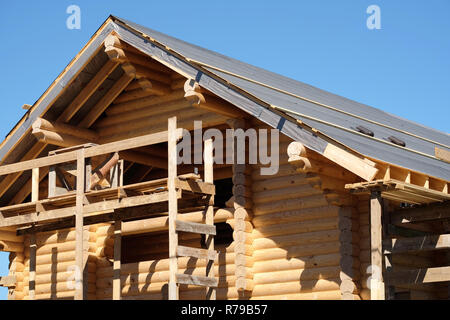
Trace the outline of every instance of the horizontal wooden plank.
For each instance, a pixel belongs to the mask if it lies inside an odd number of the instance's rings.
[[[216,235],[216,227],[213,225],[209,225],[201,223],[188,222],[186,221],[176,220],[176,231],[195,233],[203,234],[208,235]]]
[[[212,278],[203,276],[195,276],[187,274],[178,274],[176,275],[177,281],[177,283],[182,284],[190,285],[194,285],[208,287],[217,287],[218,283],[218,281],[216,278]]]
[[[166,131],[156,133],[118,141],[104,144],[87,148],[85,152],[85,157],[87,158],[101,155],[145,146],[159,143],[166,142],[168,135]],[[44,167],[76,160],[77,158],[77,151],[72,151],[70,152],[44,157],[26,161],[0,166],[0,176],[16,172],[18,172],[40,167]],[[182,129],[177,129],[177,137],[182,138]]]
[[[100,213],[96,212],[84,216],[84,225],[90,225],[100,223],[110,222],[118,220],[135,219],[146,219],[155,215],[166,215],[168,210],[168,201],[126,208],[126,210],[109,210],[106,212]],[[72,216],[61,219],[59,219],[55,222],[45,222],[42,224],[38,224],[32,227],[22,227],[17,229],[17,233],[20,235],[29,234],[35,232],[42,232],[51,231],[74,227],[74,220]],[[201,199],[178,199],[178,206],[179,210],[189,210],[190,212],[198,210],[206,205],[208,201]],[[136,220],[133,222],[138,222],[142,220]],[[145,220],[141,223],[145,224]]]
[[[218,252],[205,249],[195,248],[188,247],[179,245],[177,248],[177,254],[178,256],[187,257],[195,257],[193,258],[212,260],[214,261],[217,257],[217,253]]]
[[[446,249],[450,248],[450,234],[445,234],[443,235],[438,235],[419,237],[410,238],[392,239],[393,240],[388,239],[384,241],[385,252],[386,254],[393,253],[399,253],[420,251],[424,251]]]
[[[120,199],[107,200],[89,204],[83,206],[83,215],[94,214],[110,210],[114,210],[131,207],[140,206],[153,203],[163,202],[168,200],[168,194],[166,190],[165,192],[160,192],[148,195],[137,196]],[[32,213],[9,217],[0,220],[0,227],[4,227],[34,223],[54,220],[63,218],[72,217],[74,214],[74,207],[69,207],[65,208],[57,209],[36,213]],[[178,193],[177,196],[180,198],[182,194]]]
[[[12,287],[16,286],[16,283],[17,281],[15,276],[3,276],[1,277],[0,278],[0,286],[7,287]]]
[[[450,218],[450,201],[446,201],[446,202],[427,205],[414,208],[402,209],[396,211],[390,214],[391,218],[390,219],[392,224],[412,223],[417,222],[422,222],[441,219],[445,219]]]
[[[190,180],[186,180],[176,179],[175,184],[177,188],[180,188],[185,191],[189,191],[195,193],[199,193],[203,194],[214,195],[215,193],[215,188],[214,184],[198,181]]]
[[[419,269],[411,270],[391,271],[386,274],[387,279],[387,283],[390,285],[415,284],[429,283],[440,282],[445,282],[450,281],[450,266],[445,267],[439,267]]]

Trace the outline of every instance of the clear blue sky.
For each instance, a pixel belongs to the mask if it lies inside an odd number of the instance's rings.
[[[411,1],[401,0],[380,0],[252,1],[203,1],[112,1],[60,1],[2,1],[0,5],[0,66],[3,74],[0,81],[1,99],[0,136],[4,137],[25,112],[20,108],[24,103],[33,104],[89,39],[110,13],[201,46],[290,77],[446,132],[450,132],[450,18],[450,0]],[[71,3],[81,7],[81,30],[66,29],[67,8]],[[381,30],[370,30],[366,27],[367,7],[374,4],[381,8]],[[7,266],[7,254],[0,254],[0,274],[5,274]],[[0,294],[0,298],[7,297],[4,289]]]

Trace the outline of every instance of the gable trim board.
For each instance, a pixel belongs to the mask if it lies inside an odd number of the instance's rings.
[[[175,71],[188,78],[194,79],[201,86],[267,124],[278,129],[284,134],[297,141],[301,141],[307,147],[327,157],[326,147],[331,145],[350,157],[351,161],[338,161],[330,159],[368,181],[372,180],[378,172],[377,168],[371,166],[361,158],[337,146],[334,141],[350,150],[368,157],[432,176],[439,179],[450,180],[450,166],[446,165],[442,161],[417,154],[412,155],[404,150],[396,150],[397,146],[384,146],[383,158],[373,152],[375,142],[360,142],[364,137],[359,138],[354,134],[336,129],[332,130],[327,126],[309,119],[305,121],[293,111],[289,114],[288,110],[279,111],[262,97],[235,83],[234,79],[228,79],[222,74],[215,70],[210,70],[194,60],[166,46],[143,32],[151,29],[138,30],[135,25],[121,19],[111,16],[105,22],[77,60],[61,77],[57,83],[62,85],[53,87],[29,116],[3,145],[0,150],[0,158],[4,159],[6,155],[20,138],[28,131],[36,118],[43,114],[66,85],[71,82],[87,61],[91,55],[99,49],[108,34],[115,31],[123,41],[129,44]],[[355,160],[360,170],[355,170],[352,164]],[[446,146],[441,140],[437,145]],[[384,153],[392,153],[390,156]]]

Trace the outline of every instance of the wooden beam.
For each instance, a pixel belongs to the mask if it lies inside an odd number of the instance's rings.
[[[237,108],[233,105],[220,99],[210,95],[205,95],[205,102],[201,102],[198,104],[194,104],[193,106],[212,112],[214,112],[229,118],[248,118],[249,114]]]
[[[31,201],[33,202],[37,202],[39,199],[39,168],[33,168],[32,171],[32,182]]]
[[[155,167],[165,169],[167,169],[167,160],[166,158],[158,157],[157,155],[153,155],[151,156],[145,153],[136,151],[126,150],[127,151],[123,151],[119,152],[120,157],[128,161],[137,163],[151,167]]]
[[[32,188],[32,179],[30,178],[15,195],[9,203],[10,204],[16,204],[21,203],[28,197],[31,192]],[[48,172],[48,168],[40,168],[39,177],[39,182],[40,182],[47,176]]]
[[[87,257],[85,257],[84,238],[83,208],[84,203],[85,183],[85,150],[84,148],[77,151],[77,174],[76,205],[75,220],[76,242],[76,247],[75,251],[76,255],[76,267],[77,267],[75,275],[75,300],[84,300],[87,296],[87,290],[85,290],[87,279],[84,279],[84,271],[86,266],[85,262],[87,262]]]
[[[179,284],[192,285],[202,286],[207,287],[217,287],[219,281],[215,278],[206,277],[202,276],[196,276],[188,274],[176,274],[176,279]]]
[[[105,64],[88,83],[64,110],[64,112],[58,117],[57,122],[69,122],[77,112],[92,95],[104,81],[115,69],[118,65],[118,62],[108,60]]]
[[[446,201],[446,202],[430,204],[428,205],[416,207],[414,208],[400,209],[391,213],[391,222],[396,225],[410,223],[423,222],[450,218],[450,201]]]
[[[214,177],[213,166],[214,162],[213,155],[213,141],[211,138],[204,141],[204,156],[203,160],[204,164],[204,179],[205,183],[214,184]],[[206,247],[208,251],[215,251],[214,246],[214,239],[216,228],[214,225],[214,195],[209,196],[209,204],[206,208],[205,217],[205,221],[206,225],[210,228],[214,228],[214,233],[206,234],[206,240],[205,238]],[[206,295],[207,299],[212,300],[216,300],[216,292],[215,287],[217,287],[217,280],[215,277],[214,264],[214,260],[209,260],[206,269],[206,276],[204,280],[212,281],[208,287],[208,291]]]
[[[432,235],[420,237],[405,238],[393,239],[388,239],[384,241],[385,245],[391,249],[385,251],[385,253],[391,254],[396,253],[401,253],[421,251],[425,251],[446,249],[450,249],[450,234],[445,234],[441,235]]]
[[[14,183],[21,176],[21,172],[17,172],[19,173],[14,173],[7,176],[1,181],[0,186],[0,197],[4,195],[4,194]],[[36,142],[30,150],[22,157],[21,161],[27,161],[36,157],[43,151],[46,146],[46,144],[40,142]]]
[[[371,300],[385,300],[384,285],[382,277],[383,263],[382,234],[382,213],[383,207],[381,193],[376,191],[371,193],[370,204],[370,230],[371,252],[371,262],[372,272],[370,286],[371,296]]]
[[[121,300],[121,247],[122,221],[117,219],[114,224],[114,252],[113,275],[113,300]]]
[[[119,155],[116,151],[115,153],[114,153],[107,159],[96,168],[93,173],[90,180],[90,186],[89,190],[93,189],[101,180],[106,178],[111,169],[118,163],[119,159]]]
[[[76,137],[82,140],[88,140],[93,142],[97,141],[99,136],[96,132],[92,130],[70,125],[68,124],[57,122],[52,122],[48,120],[41,118],[37,118],[32,125],[32,129],[39,129],[70,135]]]
[[[134,77],[130,74],[124,73],[121,77],[108,91],[99,101],[95,106],[94,105],[84,119],[80,122],[79,126],[85,128],[89,128],[100,116],[106,109],[115,99],[128,85],[132,81]]]
[[[407,285],[416,284],[431,283],[442,282],[446,282],[450,281],[450,266],[446,266],[444,267],[424,268],[422,269],[410,270],[392,271],[387,274],[389,281],[394,285],[402,285],[409,284]]]
[[[450,151],[448,150],[443,149],[436,147],[435,148],[435,154],[436,158],[437,158],[448,163],[450,163]]]
[[[197,223],[178,220],[176,220],[176,231],[179,232],[186,232],[202,234],[209,235],[216,235],[216,227],[213,225],[209,225],[202,223]]]
[[[177,179],[176,182],[176,187],[189,192],[213,195],[215,194],[215,188],[214,184],[211,183],[207,183],[199,181],[185,180]]]
[[[149,204],[163,202],[168,200],[168,196],[167,192],[160,192],[147,195],[129,197],[121,199],[107,200],[102,201],[85,205],[82,209],[86,219],[89,215],[100,215],[99,212],[104,212],[110,210],[116,210],[120,209],[146,205]],[[63,208],[44,211],[37,213],[36,212],[9,217],[0,220],[0,227],[4,227],[20,225],[25,225],[35,223],[68,218],[73,216],[73,207],[66,207],[68,208]],[[176,195],[178,198],[182,195],[177,191]]]
[[[217,257],[217,252],[204,249],[194,248],[179,245],[177,248],[177,255],[183,257],[193,257],[199,259],[204,259],[214,261]]]
[[[113,152],[119,152],[125,150],[156,144],[167,141],[167,131],[160,132],[151,134],[114,142],[107,143],[102,145],[90,147],[91,148],[86,149],[86,157],[92,157]],[[19,172],[32,169],[36,167],[45,167],[61,163],[72,161],[77,159],[77,151],[72,151],[66,153],[49,156],[31,160],[0,166],[0,175],[4,175],[16,172]],[[179,137],[178,139],[182,137],[182,129],[177,129],[173,134]]]
[[[168,298],[170,300],[178,300],[179,296],[179,289],[176,276],[178,271],[177,246],[178,246],[178,235],[176,231],[176,223],[178,211],[178,205],[176,195],[176,188],[175,181],[177,177],[177,155],[176,148],[178,137],[174,134],[177,129],[177,117],[168,118],[168,171],[169,213],[169,269]]]
[[[67,147],[84,144],[92,141],[81,138],[76,137],[67,134],[54,132],[36,128],[32,130],[32,133],[37,140],[46,144],[49,144],[64,148]]]
[[[17,279],[16,276],[4,276],[0,277],[0,286],[5,287],[15,287],[17,283]]]
[[[148,218],[154,215],[158,215],[159,216],[168,212],[167,193],[166,194],[166,202],[161,202],[148,204],[148,203],[133,207],[124,206],[123,208],[103,210],[100,214],[98,210],[93,213],[85,215],[84,222],[84,226],[101,223],[109,223],[119,219],[141,219]],[[43,232],[52,231],[69,228],[73,228],[74,226],[73,211],[72,216],[64,217],[53,223],[49,223],[35,226],[36,232]],[[179,199],[179,208],[192,211],[193,210],[198,210],[205,205],[205,201],[197,199],[189,199],[187,200]],[[30,227],[17,228],[17,233],[20,235],[29,234],[31,229]],[[127,209],[123,211],[120,209]]]
[[[168,216],[162,217],[150,218],[142,220],[133,221],[125,222],[123,225],[122,235],[128,235],[151,232],[164,231],[168,230]],[[204,220],[204,211],[195,211],[197,212],[184,213],[178,216],[178,220],[200,223]],[[229,219],[233,217],[233,209],[216,209],[214,215],[214,223],[224,222]]]
[[[329,142],[323,154],[325,157],[343,167],[359,176],[367,181],[372,181],[378,172],[378,169],[373,166],[369,164],[359,157],[350,153],[339,147],[330,143]]]

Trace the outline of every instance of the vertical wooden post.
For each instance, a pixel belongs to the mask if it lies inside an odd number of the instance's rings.
[[[87,294],[87,290],[85,290],[85,283],[87,283],[87,279],[84,279],[85,263],[84,242],[83,209],[83,205],[85,189],[85,151],[82,147],[77,153],[77,166],[76,189],[76,207],[75,218],[76,240],[76,266],[77,268],[75,278],[75,300],[84,300]]]
[[[35,282],[36,272],[36,248],[37,250],[36,243],[36,236],[34,232],[30,234],[30,245],[29,276],[29,296],[30,300],[35,300],[35,288],[36,280]]]
[[[35,300],[35,288],[36,282],[35,284],[36,270],[36,252],[37,248],[36,241],[36,234],[33,232],[30,236],[30,252],[29,275],[29,296],[31,300]],[[39,168],[32,168],[32,184],[31,201],[36,203],[39,199]]]
[[[48,198],[56,196],[56,167],[54,166],[50,166],[49,170],[48,179]]]
[[[177,128],[176,117],[168,118],[168,194],[169,198],[168,204],[169,210],[168,214],[169,222],[169,269],[170,273],[168,287],[168,300],[178,300],[179,294],[179,289],[176,278],[176,274],[178,273],[177,248],[178,244],[178,236],[176,231],[177,205],[177,197],[175,184],[175,180],[177,176],[177,154],[176,149],[177,141],[176,130]]]
[[[389,285],[389,283],[386,279],[388,278],[384,276],[388,272],[392,271],[391,255],[384,255],[383,264],[383,278],[385,282],[384,284],[385,290],[385,299],[390,300],[395,300],[395,286]],[[381,216],[382,222],[382,239],[390,239],[388,230],[389,230],[390,221],[389,208],[389,202],[387,199],[383,199],[382,206],[382,218]],[[383,244],[382,250],[382,254],[385,249],[392,250],[392,243],[390,248],[386,248]]]
[[[33,168],[32,171],[32,184],[31,201],[33,202],[37,202],[39,199],[39,168]]]
[[[114,252],[113,275],[113,300],[121,300],[121,235],[122,221],[116,220],[114,226]]]
[[[381,195],[381,192],[377,191],[373,191],[371,194],[370,205],[370,227],[371,249],[371,267],[372,271],[371,280],[371,300],[384,300],[385,298],[384,285],[382,277],[383,264],[382,239],[382,215],[383,207]]]
[[[213,172],[213,140],[210,138],[204,142],[204,181],[208,183],[214,183]],[[209,225],[214,225],[214,196],[211,196],[209,200],[209,204],[206,209],[205,216],[205,223]],[[215,278],[214,269],[214,261],[208,259],[206,269],[206,276],[210,278]],[[206,243],[207,250],[211,252],[214,251],[214,235],[206,235],[205,243]],[[216,289],[212,287],[209,287],[206,297],[212,300],[216,300]]]
[[[85,158],[85,163],[84,168],[85,166],[84,179],[85,188],[84,190],[85,192],[90,190],[91,189],[91,185],[92,167],[91,158]]]
[[[122,159],[118,161],[118,167],[117,165],[118,171],[118,178],[119,176],[118,182],[120,187],[123,186],[123,181],[124,167],[124,160]]]

